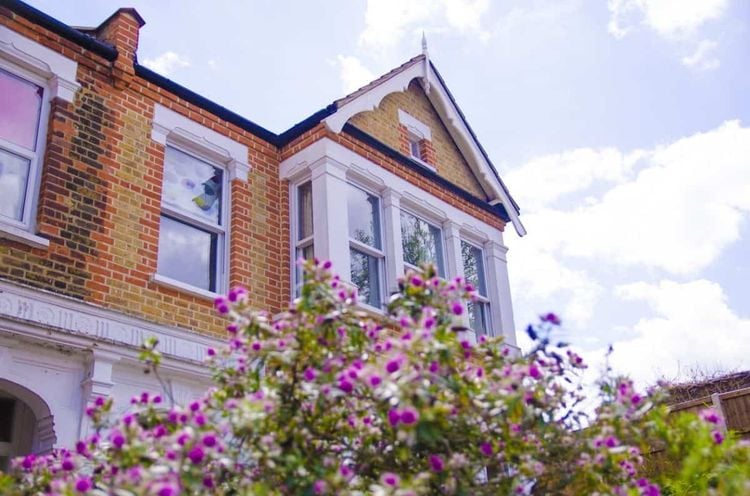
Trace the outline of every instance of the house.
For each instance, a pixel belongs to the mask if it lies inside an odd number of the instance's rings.
[[[140,345],[147,336],[157,336],[164,354],[163,377],[178,403],[200,394],[208,383],[203,355],[223,337],[225,323],[212,311],[212,299],[237,284],[249,285],[251,304],[278,314],[286,309],[297,285],[296,258],[314,256],[332,260],[345,279],[359,286],[360,306],[378,314],[403,271],[424,261],[434,262],[445,277],[465,276],[475,282],[481,296],[467,322],[476,333],[506,336],[509,345],[515,342],[503,231],[509,222],[523,236],[518,209],[426,52],[360,89],[338,100],[278,135],[136,63],[141,17],[134,9],[122,8],[94,28],[73,28],[17,0],[0,1],[0,427],[0,458],[71,445],[90,428],[82,411],[97,397],[112,396],[123,409],[139,391],[161,388],[154,378],[144,375],[137,359]]]

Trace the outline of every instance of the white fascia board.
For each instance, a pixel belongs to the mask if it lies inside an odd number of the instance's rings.
[[[340,133],[346,123],[351,117],[362,112],[373,110],[378,107],[383,98],[392,93],[405,91],[412,80],[417,77],[421,77],[424,73],[424,61],[413,65],[383,82],[377,86],[362,94],[338,108],[336,112],[325,118],[323,121],[329,129],[335,133]]]

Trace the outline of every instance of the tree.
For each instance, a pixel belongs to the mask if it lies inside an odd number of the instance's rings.
[[[537,344],[526,356],[516,356],[498,339],[481,339],[477,344],[465,339],[460,322],[474,289],[462,280],[444,281],[430,268],[407,274],[389,306],[389,317],[377,320],[355,309],[356,293],[331,273],[330,263],[308,261],[301,295],[287,314],[275,320],[248,307],[246,290],[237,288],[215,302],[218,311],[228,317],[230,340],[223,350],[209,350],[215,385],[204,397],[188,405],[166,407],[162,397],[145,394],[133,399],[132,409],[118,419],[111,416],[112,401],[99,401],[88,410],[97,432],[69,450],[15,460],[13,471],[0,482],[1,494],[151,494],[161,496],[180,494],[367,494],[390,495],[445,494],[649,494],[747,494],[750,489],[750,448],[719,431],[720,420],[714,412],[668,420],[666,408],[658,406],[658,392],[640,394],[627,379],[606,378],[601,381],[600,405],[591,419],[580,405],[584,395],[577,384],[584,360],[562,343],[551,343],[550,332],[561,322],[551,313],[526,330]],[[645,479],[649,450],[664,445],[683,463]],[[142,357],[156,371],[161,357],[153,341],[147,343]]]

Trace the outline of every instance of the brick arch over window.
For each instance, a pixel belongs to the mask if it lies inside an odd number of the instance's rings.
[[[43,398],[33,391],[15,382],[0,378],[0,398],[11,398],[17,402],[15,409],[16,414],[13,423],[12,443],[17,450],[13,455],[17,456],[31,453],[42,454],[50,452],[57,442],[57,438],[54,427],[54,419],[49,406]]]

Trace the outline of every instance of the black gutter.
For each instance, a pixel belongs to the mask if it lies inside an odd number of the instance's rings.
[[[463,189],[415,161],[407,157],[398,151],[383,143],[371,135],[348,123],[343,126],[343,132],[379,151],[389,157],[410,168],[432,182],[447,189],[461,198],[493,215],[498,217],[508,224],[511,220],[503,204],[492,205],[469,192]]]
[[[282,147],[314,127],[327,117],[336,112],[337,108],[336,104],[332,103],[326,107],[316,112],[285,131],[278,135],[278,141],[277,146]]]
[[[0,6],[8,9],[33,23],[45,28],[64,38],[77,44],[88,50],[93,52],[109,61],[114,61],[117,57],[118,53],[115,47],[107,43],[89,36],[42,12],[19,0],[0,0]]]
[[[135,74],[149,82],[158,86],[174,94],[182,99],[195,105],[209,112],[226,121],[236,125],[250,132],[272,144],[278,147],[278,135],[208,99],[143,66],[135,63]]]

